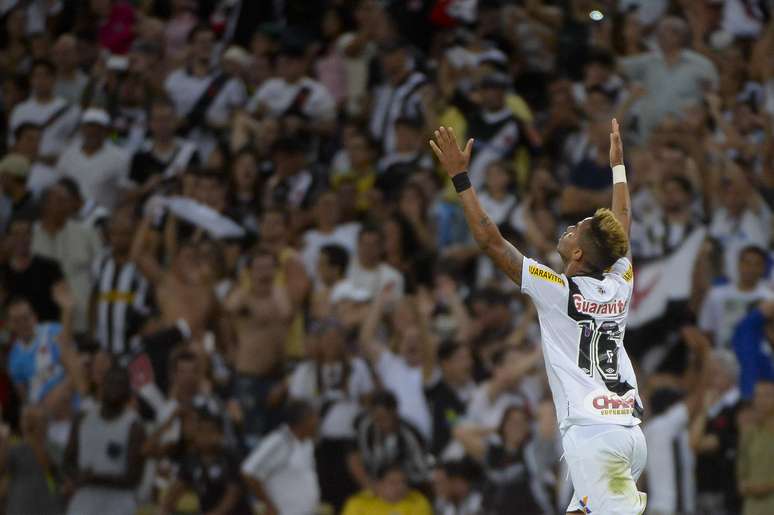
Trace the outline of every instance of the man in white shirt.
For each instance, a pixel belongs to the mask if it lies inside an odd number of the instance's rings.
[[[250,100],[247,109],[261,117],[267,115],[274,117],[283,117],[292,116],[304,121],[304,129],[319,133],[329,133],[333,128],[336,109],[335,100],[323,84],[307,76],[307,61],[304,48],[297,44],[285,44],[280,50],[276,70],[278,77],[272,78],[263,83]]]
[[[726,348],[730,346],[734,330],[739,321],[747,314],[750,308],[756,305],[760,301],[774,298],[774,293],[765,284],[763,280],[766,270],[767,256],[765,250],[760,247],[752,245],[744,248],[740,251],[738,262],[738,278],[736,282],[713,287],[705,299],[702,306],[699,319],[699,328],[710,336],[714,342],[716,347]]]
[[[427,124],[425,117],[429,112],[425,102],[428,81],[426,76],[415,69],[414,63],[409,51],[408,42],[401,40],[395,40],[384,44],[380,50],[380,64],[386,80],[374,90],[369,128],[372,137],[382,142],[382,148],[385,153],[394,151],[396,146],[395,123],[399,118],[406,117],[418,119]]]
[[[46,160],[53,162],[62,150],[77,126],[79,114],[79,109],[75,106],[71,106],[62,98],[55,96],[54,88],[55,66],[48,60],[36,60],[32,66],[30,74],[31,94],[29,98],[15,107],[11,113],[9,125],[12,134],[22,123],[29,122],[39,125],[43,131],[40,147],[40,154]],[[9,138],[9,143],[13,145],[13,139]]]
[[[634,277],[628,243],[631,220],[631,205],[623,160],[623,151],[618,123],[614,118],[611,124],[609,157],[613,182],[612,209],[598,209],[593,215],[567,228],[556,246],[564,265],[564,272],[560,274],[525,256],[506,240],[481,207],[467,172],[474,141],[470,138],[462,151],[451,128],[440,127],[430,144],[452,181],[464,210],[467,223],[479,246],[494,262],[534,302],[540,325],[542,350],[567,462],[575,492],[566,513],[608,513],[638,515],[645,511],[646,495],[637,490],[636,482],[645,466],[647,453],[645,439],[639,427],[642,406],[633,365],[623,345],[623,339]]]
[[[108,114],[102,109],[90,108],[84,112],[81,123],[81,131],[82,139],[73,141],[62,154],[57,164],[57,170],[63,176],[70,177],[76,181],[84,197],[111,210],[115,208],[119,202],[122,191],[126,184],[128,169],[128,157],[124,151],[105,139],[110,122]]]
[[[314,455],[314,444],[313,439],[317,431],[318,417],[316,410],[313,406],[303,401],[292,401],[286,408],[286,424],[265,437],[242,464],[242,473],[249,492],[265,505],[265,515],[312,515],[317,512],[320,495]]]
[[[55,86],[54,90],[56,95],[64,99],[71,105],[77,105],[80,103],[82,94],[89,80],[88,76],[81,71],[78,67],[77,41],[72,34],[63,34],[56,41],[52,49],[52,54],[55,65],[57,69]]]
[[[660,204],[653,215],[644,219],[633,220],[631,242],[633,258],[654,259],[669,255],[685,240],[700,223],[692,208],[691,202],[694,196],[693,188],[689,180],[681,176],[672,176],[665,179],[661,184]]]
[[[193,29],[189,35],[189,54],[188,65],[171,73],[164,83],[164,88],[169,98],[173,100],[177,114],[182,120],[182,132],[199,146],[199,152],[204,161],[215,147],[216,142],[213,132],[226,128],[236,110],[243,106],[247,96],[245,86],[241,80],[226,74],[212,66],[215,37],[214,31],[206,26],[200,26]]]
[[[713,63],[701,54],[686,48],[689,33],[687,23],[679,17],[669,16],[660,21],[656,31],[658,50],[625,58],[619,63],[622,71],[629,79],[641,83],[647,93],[638,104],[639,136],[645,138],[669,114],[679,114],[681,109],[688,103],[701,101],[706,93],[717,88],[719,80],[717,71]]]
[[[92,267],[95,260],[102,252],[102,243],[96,231],[70,219],[70,206],[68,193],[62,185],[56,184],[48,188],[42,199],[40,220],[33,226],[32,252],[59,262],[65,277],[72,290],[75,300],[74,327],[76,331],[85,331],[88,327],[89,302],[92,289]]]
[[[709,232],[710,236],[722,244],[724,251],[725,274],[730,280],[735,281],[737,277],[738,252],[744,247],[751,245],[756,245],[764,248],[768,246],[771,230],[772,212],[760,199],[751,186],[744,172],[737,166],[732,164],[727,174],[722,180],[722,189],[719,207],[715,209],[710,223]]]
[[[357,288],[367,291],[370,298],[374,297],[388,284],[393,284],[393,292],[396,297],[402,297],[404,290],[404,278],[396,269],[382,261],[382,254],[383,250],[381,232],[374,226],[366,226],[359,232],[356,258],[351,261],[347,276],[347,281],[352,283]]]
[[[302,237],[303,243],[301,254],[305,266],[309,275],[316,278],[318,260],[320,249],[326,245],[333,244],[341,245],[348,251],[349,255],[353,255],[356,249],[356,244],[360,228],[360,224],[356,222],[340,223],[340,211],[338,203],[338,197],[335,191],[329,190],[320,194],[315,201],[314,212],[315,227],[304,232]]]
[[[500,425],[504,414],[509,407],[516,406],[530,408],[527,397],[520,390],[521,378],[539,363],[541,356],[540,352],[532,352],[525,354],[514,349],[504,349],[496,353],[492,358],[494,367],[492,378],[480,384],[476,389],[469,404],[464,423],[485,428],[491,430],[496,430]]]
[[[14,132],[14,144],[12,148],[13,152],[23,155],[31,162],[31,166],[27,179],[27,189],[37,198],[46,188],[54,183],[59,179],[59,175],[56,171],[54,167],[40,160],[39,151],[42,134],[42,130],[39,125],[29,122],[23,122]]]
[[[400,416],[412,425],[422,436],[426,442],[430,442],[432,437],[432,419],[428,403],[424,393],[425,384],[429,382],[435,370],[435,357],[430,339],[419,320],[412,318],[412,302],[408,301],[395,304],[395,312],[393,316],[401,319],[400,325],[396,328],[397,352],[391,351],[385,338],[379,338],[378,329],[388,304],[394,301],[394,284],[390,283],[379,292],[372,304],[360,330],[359,343],[363,353],[370,361],[384,388],[394,394],[398,401]]]

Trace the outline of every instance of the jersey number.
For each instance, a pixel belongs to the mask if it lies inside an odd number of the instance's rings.
[[[598,328],[594,320],[584,320],[577,322],[580,329],[580,337],[578,353],[578,366],[588,375],[593,378],[597,371],[605,382],[618,382],[619,378],[618,365],[618,348],[621,343],[622,335],[618,325],[614,322],[603,322]]]

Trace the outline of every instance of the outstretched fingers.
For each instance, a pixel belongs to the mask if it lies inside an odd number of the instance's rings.
[[[448,131],[446,127],[441,126],[439,129],[440,137],[440,141],[441,147],[444,151],[448,152],[450,150],[451,142],[452,141]]]
[[[452,127],[448,127],[447,129],[447,133],[449,137],[450,143],[450,144],[454,146],[455,150],[460,148],[456,140],[456,136],[455,135]]]
[[[474,142],[474,141],[471,137],[467,142],[467,143],[463,152],[467,160],[468,159],[469,160],[471,155]]]
[[[436,142],[431,139],[429,142],[431,148],[439,160],[441,159],[443,154],[441,150],[436,144]],[[436,133],[437,135],[437,130]]]

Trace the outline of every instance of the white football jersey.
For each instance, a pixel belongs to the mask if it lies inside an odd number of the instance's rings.
[[[633,288],[633,274],[631,262],[626,258],[619,259],[606,273],[595,276],[566,277],[531,259],[524,257],[522,274],[522,291],[532,298],[538,313],[544,359],[561,432],[574,425],[610,424],[632,426],[639,424],[642,408],[633,367],[623,346],[626,319]]]

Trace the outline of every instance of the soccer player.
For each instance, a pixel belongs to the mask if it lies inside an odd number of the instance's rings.
[[[558,251],[564,262],[564,271],[559,273],[525,256],[503,238],[497,227],[482,209],[466,173],[474,140],[469,140],[463,151],[459,148],[452,129],[440,127],[430,145],[453,182],[464,210],[467,222],[479,246],[509,278],[531,297],[538,311],[545,364],[562,437],[564,450],[575,492],[567,513],[637,515],[644,513],[646,496],[638,491],[635,483],[646,463],[646,443],[639,426],[642,406],[632,365],[622,344],[633,281],[628,241],[630,222],[630,200],[623,163],[623,150],[617,121],[612,120],[610,159],[613,178],[612,210],[604,209],[568,228],[558,241]]]

